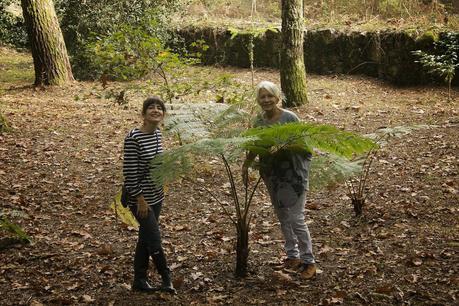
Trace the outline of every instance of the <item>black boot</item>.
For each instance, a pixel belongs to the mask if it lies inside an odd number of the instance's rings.
[[[158,290],[156,289],[150,285],[146,279],[134,279],[133,286],[132,284],[132,289],[133,291],[148,292],[152,292]]]
[[[152,257],[158,272],[161,276],[162,278],[162,282],[161,287],[158,289],[165,292],[173,293],[171,294],[176,294],[176,291],[172,283],[171,278],[171,274],[170,270],[167,265],[167,261],[166,260],[165,255],[162,249],[155,251],[151,254]]]
[[[166,292],[173,294],[177,294],[176,289],[175,289],[171,280],[171,274],[169,269],[166,270],[161,273],[162,280],[162,284],[160,290]]]
[[[147,274],[149,262],[149,255],[148,251],[144,245],[140,242],[137,242],[134,258],[134,280],[131,288],[135,291],[148,292],[156,291],[148,282]]]

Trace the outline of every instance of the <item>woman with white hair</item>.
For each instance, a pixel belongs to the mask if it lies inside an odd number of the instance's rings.
[[[304,218],[306,195],[308,184],[309,165],[311,158],[311,153],[303,153],[281,150],[273,155],[260,157],[260,174],[268,190],[274,210],[278,218],[285,241],[284,247],[287,255],[285,262],[286,267],[299,269],[302,279],[311,279],[316,273],[315,259],[312,250],[312,244],[310,234]],[[282,93],[277,85],[268,81],[261,81],[256,88],[256,99],[262,111],[255,120],[254,127],[267,126],[274,124],[282,124],[299,121],[298,116],[292,112],[278,106],[282,99]],[[249,164],[255,159],[256,155],[249,152],[242,169],[244,182],[246,182]]]

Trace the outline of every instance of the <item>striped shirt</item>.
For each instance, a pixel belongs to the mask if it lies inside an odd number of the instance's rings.
[[[163,152],[162,143],[161,141],[162,137],[161,131],[158,129],[152,133],[145,133],[136,127],[127,134],[124,143],[124,150],[123,173],[125,186],[130,196],[128,205],[137,205],[136,197],[142,193],[148,205],[154,205],[160,203],[164,198],[163,186],[157,186],[153,184],[150,174],[151,169],[150,162],[153,157]]]

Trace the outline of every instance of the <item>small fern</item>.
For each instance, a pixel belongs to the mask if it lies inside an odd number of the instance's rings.
[[[8,121],[5,116],[1,113],[0,114],[0,133],[7,132],[11,129],[10,128],[8,122]]]
[[[6,216],[1,216],[0,219],[0,229],[2,229],[10,233],[14,234],[17,238],[23,242],[27,243],[31,243],[31,238],[27,235],[21,227],[13,223],[6,218]]]
[[[352,202],[356,216],[360,216],[362,214],[367,195],[366,192],[369,174],[372,166],[372,164],[375,159],[379,149],[387,144],[389,139],[396,137],[399,138],[411,133],[412,131],[432,127],[427,125],[417,125],[413,126],[401,126],[382,128],[377,130],[373,133],[365,135],[368,138],[372,139],[376,145],[367,152],[364,156],[360,156],[353,161],[360,164],[360,170],[355,172],[355,174],[350,176],[346,181],[346,185],[348,189],[348,195]]]

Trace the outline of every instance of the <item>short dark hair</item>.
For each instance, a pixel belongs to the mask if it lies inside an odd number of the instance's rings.
[[[155,104],[159,105],[163,112],[166,113],[166,109],[164,101],[158,96],[150,96],[152,97],[148,97],[143,103],[142,111],[142,115],[145,115],[147,110],[149,106]]]

